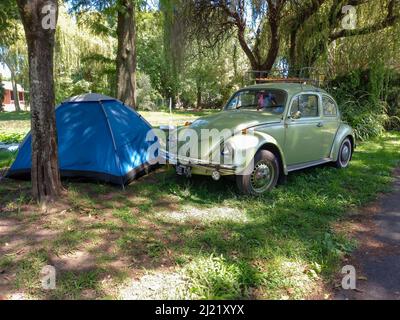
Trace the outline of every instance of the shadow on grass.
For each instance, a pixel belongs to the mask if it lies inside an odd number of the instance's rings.
[[[0,112],[0,121],[13,121],[26,120],[30,120],[30,112]]]
[[[339,170],[326,166],[301,171],[290,175],[287,184],[260,198],[238,196],[234,181],[227,179],[215,182],[208,178],[197,177],[189,181],[175,176],[172,170],[163,170],[134,183],[123,192],[110,186],[90,184],[68,184],[69,195],[57,214],[37,215],[36,223],[29,219],[26,197],[19,201],[17,197],[27,193],[27,185],[18,185],[12,182],[0,186],[2,211],[10,213],[1,217],[5,220],[18,218],[17,207],[22,211],[19,227],[6,229],[0,235],[12,243],[13,234],[28,239],[25,246],[46,252],[42,264],[54,264],[60,268],[60,288],[48,296],[36,288],[32,292],[44,298],[57,298],[104,297],[109,295],[103,284],[108,279],[143,274],[143,269],[158,270],[176,266],[190,271],[190,291],[200,298],[278,298],[285,294],[292,298],[301,298],[308,293],[305,284],[320,279],[328,279],[335,272],[342,257],[354,248],[354,242],[345,234],[334,229],[333,225],[345,217],[345,213],[376,198],[378,193],[389,190],[392,170],[399,162],[398,135],[390,134],[383,139],[365,143],[357,152],[349,170]],[[246,217],[244,221],[235,217],[221,217],[220,212],[232,210]],[[16,270],[17,278],[23,262],[30,259],[22,258],[11,263],[10,268]],[[186,209],[189,213],[184,219],[176,220],[172,212]],[[202,219],[190,214],[191,210],[206,212],[210,219]],[[56,231],[43,239],[43,230]],[[29,287],[29,280],[21,288]],[[219,261],[209,257],[222,257]],[[28,228],[39,227],[35,232]]]

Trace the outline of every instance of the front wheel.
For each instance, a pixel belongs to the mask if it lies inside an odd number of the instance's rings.
[[[340,147],[337,161],[335,162],[335,166],[340,169],[343,169],[348,167],[352,157],[352,146],[351,142],[349,138],[346,138],[342,143],[341,147]]]
[[[236,176],[237,185],[240,191],[245,194],[254,195],[258,196],[272,190],[277,185],[279,177],[279,165],[277,157],[271,152],[266,150],[259,150],[255,156],[250,168],[246,169],[246,173],[250,172],[250,174],[240,175]]]

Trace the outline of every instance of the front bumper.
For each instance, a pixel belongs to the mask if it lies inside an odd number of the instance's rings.
[[[165,162],[172,165],[177,166],[182,165],[180,166],[190,167],[193,174],[206,175],[211,175],[215,171],[219,172],[222,175],[236,175],[237,166],[233,165],[228,165],[217,163],[210,162],[205,160],[186,157],[175,154],[162,150],[160,156]]]

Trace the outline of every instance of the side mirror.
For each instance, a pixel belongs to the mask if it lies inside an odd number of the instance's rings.
[[[294,120],[300,119],[301,117],[301,113],[300,111],[296,111],[296,112],[291,113],[290,118]]]

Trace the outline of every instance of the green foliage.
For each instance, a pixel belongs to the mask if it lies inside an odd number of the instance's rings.
[[[137,61],[139,73],[145,74],[149,76],[151,81],[151,86],[160,93],[163,93],[165,84],[165,80],[163,78],[166,67],[166,62],[163,56],[163,17],[161,13],[157,11],[139,11],[136,13],[137,29]]]
[[[61,6],[60,7],[56,38],[55,57],[55,72],[56,102],[59,103],[69,97],[80,94],[91,92],[96,92],[108,95],[115,96],[115,64],[114,60],[115,56],[116,40],[113,32],[112,23],[106,17],[94,12],[83,12],[78,15],[73,17],[67,13],[65,7]],[[92,23],[94,20],[108,28],[108,33],[101,32],[94,29]]]
[[[16,40],[16,35],[14,31],[16,22],[19,18],[19,15],[16,0],[2,0],[0,3],[0,46],[8,45]]]
[[[19,143],[24,139],[25,135],[26,134],[20,133],[14,133],[0,132],[0,142],[7,144],[15,143]]]
[[[343,75],[338,77],[329,83],[328,89],[336,98],[340,106],[343,118],[346,121],[355,129],[356,138],[363,141],[381,134],[388,128],[400,128],[400,122],[398,116],[399,110],[396,106],[396,97],[400,91],[396,91],[393,85],[395,80],[392,79],[392,72],[386,68],[380,63],[375,63],[365,70],[359,69],[353,70]]]
[[[162,100],[162,98],[158,92],[152,87],[150,76],[141,72],[138,72],[137,77],[137,106],[139,110],[143,110],[152,111],[156,110]]]

